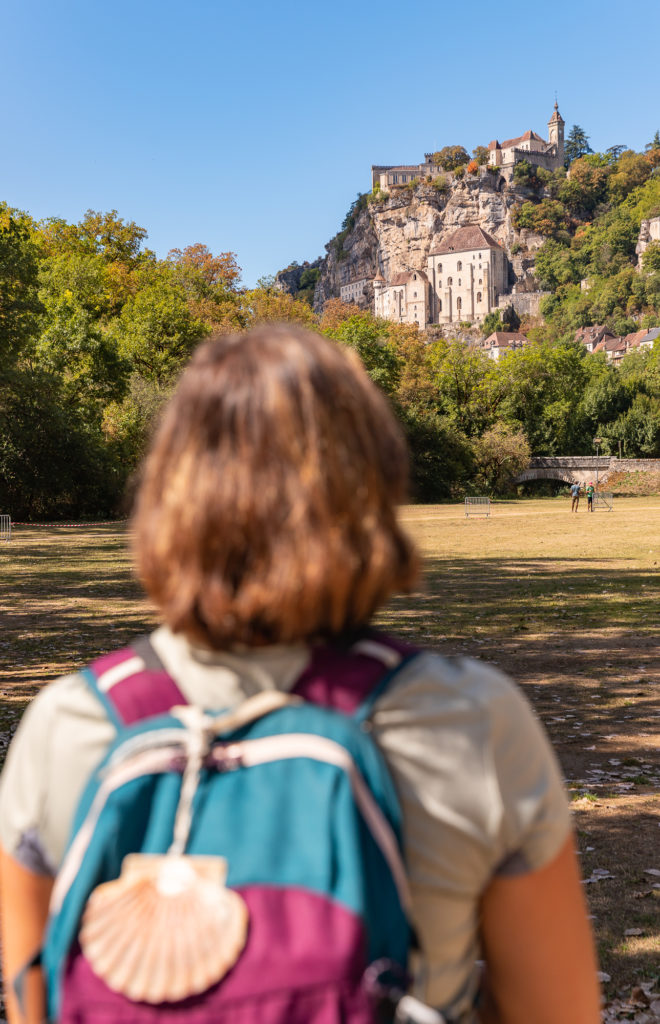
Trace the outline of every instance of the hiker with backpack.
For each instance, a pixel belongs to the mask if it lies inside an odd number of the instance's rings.
[[[265,325],[246,334],[212,339],[196,351],[161,422],[140,481],[132,532],[136,569],[163,623],[155,632],[46,687],[28,708],[12,743],[0,786],[0,878],[4,963],[10,1024],[42,1021],[225,1024],[373,1024],[377,1019],[455,1024],[597,1024],[600,1009],[595,964],[560,773],[543,729],[515,685],[491,666],[464,658],[448,659],[370,629],[369,622],[392,594],[415,586],[418,556],[396,520],[408,481],[406,447],[390,408],[351,351],[292,325]]]

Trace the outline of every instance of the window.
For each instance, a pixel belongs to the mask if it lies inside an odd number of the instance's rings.
[[[438,278],[437,287],[439,289],[441,289],[442,285],[442,281],[439,279]]]
[[[438,273],[442,273],[442,265],[440,262],[438,265],[437,263],[437,268],[436,268]]]
[[[458,285],[460,288],[461,284],[461,280],[459,277],[458,281]]]
[[[438,305],[438,310],[441,314],[442,310],[442,300],[439,300]]]
[[[417,293],[416,291],[413,293],[413,297],[416,298],[417,298]]]
[[[482,280],[483,279],[479,278],[478,282],[481,286],[482,282]]]
[[[460,271],[462,270],[462,262],[460,261],[458,261],[457,266],[457,270]]]
[[[461,297],[458,297],[457,300],[457,310],[460,310],[462,307],[462,301]]]
[[[417,280],[417,276],[415,273],[413,276],[414,281],[415,280]]]
[[[482,294],[483,293],[479,292],[477,294],[477,301],[479,304],[482,300]]]
[[[450,276],[447,280],[447,285],[450,286],[453,284],[453,280]]]

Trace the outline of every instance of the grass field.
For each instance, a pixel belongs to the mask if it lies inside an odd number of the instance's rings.
[[[503,668],[519,682],[546,725],[561,762],[571,794],[583,869],[603,969],[612,979],[605,987],[611,998],[658,977],[660,958],[660,679],[659,632],[660,498],[617,498],[614,511],[587,514],[585,502],[573,516],[566,498],[495,503],[491,517],[465,517],[461,505],[408,506],[401,515],[424,555],[424,577],[417,593],[396,598],[379,617],[379,625],[448,654],[476,655]],[[41,684],[148,629],[155,620],[132,579],[122,527],[109,526],[69,530],[62,528],[17,528],[11,543],[0,548],[0,723],[4,745],[24,707]]]

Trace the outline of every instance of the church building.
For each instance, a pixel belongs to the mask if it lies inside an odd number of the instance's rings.
[[[533,131],[529,130],[520,136],[500,142],[494,139],[489,145],[489,165],[500,168],[512,168],[516,163],[525,160],[534,165],[553,171],[564,165],[564,129],[565,123],[559,112],[557,102],[555,102],[553,113],[548,124],[548,140],[546,141]]]

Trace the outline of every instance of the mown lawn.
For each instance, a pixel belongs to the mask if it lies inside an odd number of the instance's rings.
[[[660,958],[660,683],[659,630],[660,498],[617,498],[614,511],[588,514],[583,501],[578,515],[571,515],[567,498],[496,503],[489,518],[465,517],[461,505],[408,506],[401,515],[424,555],[426,569],[418,592],[395,598],[378,619],[381,626],[449,654],[474,654],[500,666],[519,682],[545,723],[563,767],[572,798],[583,867],[603,970],[612,978],[605,986],[610,997],[657,977]],[[124,527],[110,525],[80,529],[20,527],[0,550],[0,742],[3,749],[25,705],[43,683],[150,628],[155,620],[131,575]]]

